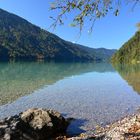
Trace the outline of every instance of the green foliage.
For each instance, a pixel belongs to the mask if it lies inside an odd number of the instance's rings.
[[[139,32],[135,32],[137,33],[127,42],[116,52],[112,58],[112,62],[115,63],[140,63],[140,31],[137,31]]]

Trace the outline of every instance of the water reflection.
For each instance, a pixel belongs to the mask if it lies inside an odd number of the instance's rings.
[[[115,68],[119,73],[122,77],[122,78],[126,80],[129,85],[132,86],[135,91],[140,94],[140,64],[136,64],[138,65],[114,65]]]
[[[101,72],[114,71],[111,65],[106,63],[102,64],[102,63],[95,64],[91,63],[43,63],[32,62],[28,63],[1,63],[0,66],[0,105],[16,100],[17,98],[26,94],[32,93],[34,91],[44,86],[44,85],[48,85],[52,84],[61,79],[74,75],[79,75],[83,73],[87,73],[93,71]]]
[[[140,97],[138,93],[132,89],[133,83],[139,83],[139,70],[136,66],[135,68],[123,66],[119,66],[115,67],[120,73],[122,77],[115,71],[110,64],[105,64],[101,63],[97,64],[91,63],[30,63],[15,63],[13,64],[4,64],[1,68],[0,74],[2,75],[0,79],[0,84],[2,88],[3,81],[1,80],[6,79],[5,81],[10,85],[6,86],[5,84],[3,90],[7,90],[6,88],[10,88],[13,97],[11,101],[16,99],[19,95],[15,98],[15,93],[20,90],[21,96],[27,93],[25,91],[36,91],[29,95],[24,96],[9,104],[3,105],[0,106],[0,118],[8,117],[9,116],[14,115],[29,108],[37,107],[54,109],[60,112],[67,117],[71,117],[75,119],[68,130],[69,134],[76,134],[80,133],[84,131],[93,131],[94,127],[98,125],[103,126],[121,118],[132,113],[134,113],[140,104]],[[7,102],[11,98],[11,94],[6,94],[10,91],[7,91],[5,95],[7,96]],[[128,77],[133,81],[130,86],[126,81],[130,81]],[[2,101],[5,99],[3,97]],[[50,86],[43,86],[48,85]]]

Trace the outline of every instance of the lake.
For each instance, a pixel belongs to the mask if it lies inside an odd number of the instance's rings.
[[[140,104],[140,65],[115,65],[114,67],[108,63],[59,63],[31,62],[13,62],[9,63],[0,63],[0,118],[6,117],[10,115],[14,115],[20,112],[32,107],[51,108],[61,112],[64,116],[69,117],[75,118],[76,120],[72,122],[68,130],[69,134],[77,134],[86,131],[93,131],[94,128],[98,126],[103,126],[121,118],[125,116],[135,112],[139,108]]]

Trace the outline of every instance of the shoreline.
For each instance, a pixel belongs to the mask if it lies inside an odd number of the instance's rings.
[[[90,133],[86,132],[81,134],[77,136],[72,136],[68,135],[66,130],[73,119],[74,118],[65,118],[58,112],[53,110],[49,110],[40,108],[32,108],[34,109],[29,109],[19,114],[14,116],[10,116],[7,118],[0,120],[0,139],[5,140],[9,140],[13,138],[13,137],[19,139],[19,137],[23,137],[19,140],[25,140],[25,137],[29,140],[46,140],[46,138],[52,140],[91,140],[89,139],[96,140],[139,140],[140,138],[140,112],[139,110],[135,113],[131,115],[127,115],[127,116],[112,123],[104,127],[100,127],[96,128],[96,130]],[[38,136],[38,139],[37,139],[33,136]]]
[[[91,140],[89,139],[96,140],[139,140],[140,138],[140,113],[139,111],[133,114],[129,115],[128,115],[125,117],[114,122],[109,124],[104,127],[100,127],[96,129],[93,133],[94,134],[89,134],[83,133],[76,137],[68,138],[68,140]]]

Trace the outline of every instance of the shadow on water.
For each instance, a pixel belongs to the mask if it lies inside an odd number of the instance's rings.
[[[50,85],[66,77],[69,77],[75,75],[79,75],[90,72],[110,72],[114,71],[114,70],[111,65],[112,64],[104,63],[96,63],[98,64],[92,63],[54,63],[34,62],[17,62],[15,63],[0,63],[0,105],[5,104],[9,102],[11,102],[24,95],[29,94],[38,89],[46,85]]]
[[[85,130],[81,128],[81,127],[85,125],[85,123],[88,123],[88,120],[86,119],[76,118],[78,119],[72,118],[68,118],[68,119],[70,123],[67,130],[67,134],[69,134],[69,136],[76,136],[82,133],[87,132]],[[62,117],[63,115],[66,119],[67,117],[67,115],[69,114],[62,113]]]
[[[135,91],[139,94],[140,94],[140,64],[132,65],[127,65],[120,64],[116,65],[113,65],[115,69],[116,69],[123,79],[127,80],[126,81],[133,89]]]
[[[72,121],[71,122],[68,128],[67,132],[70,136],[72,133],[72,136],[75,136],[85,132],[87,131],[84,130],[80,128],[85,125],[86,122],[87,124],[88,120],[84,119],[76,119]]]

